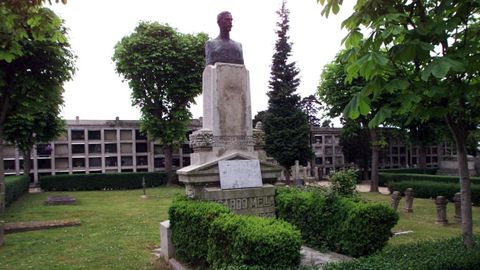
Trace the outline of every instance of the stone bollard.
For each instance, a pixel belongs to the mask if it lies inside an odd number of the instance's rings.
[[[448,222],[446,212],[446,206],[448,202],[448,200],[443,196],[437,196],[437,199],[436,197],[435,201],[437,212],[437,218],[435,222],[435,224],[443,225],[444,226],[448,224]]]
[[[405,192],[404,191],[405,197],[405,209],[404,207],[405,212],[410,213],[414,212],[412,207],[413,205],[413,201],[414,197],[413,198],[414,193],[412,188],[407,188]]]
[[[401,196],[399,191],[394,191],[391,196],[391,206],[396,212],[398,207],[398,206],[401,199]]]
[[[462,193],[458,192],[456,193],[455,193],[454,197],[453,201],[454,199],[455,210],[454,221],[456,224],[460,224],[462,223],[461,210],[461,194]]]

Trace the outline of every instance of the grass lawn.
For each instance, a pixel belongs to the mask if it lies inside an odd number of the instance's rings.
[[[147,194],[152,196],[146,199],[141,199],[142,190],[115,191],[53,192],[26,195],[8,207],[4,219],[7,222],[70,219],[80,219],[82,224],[79,226],[10,234],[6,234],[6,245],[0,248],[0,269],[153,269],[154,257],[151,253],[153,249],[159,247],[159,223],[168,218],[168,207],[175,194],[184,194],[184,188],[176,187],[161,187],[147,190]],[[68,194],[74,196],[77,201],[76,205],[46,206],[44,202],[48,196],[56,194]]]
[[[426,241],[434,239],[449,238],[461,235],[461,224],[454,224],[454,203],[450,202],[447,205],[447,218],[449,222],[448,226],[443,226],[435,224],[436,216],[436,207],[433,199],[419,199],[415,198],[413,202],[413,213],[407,213],[403,210],[405,203],[405,198],[402,197],[398,209],[399,217],[399,221],[393,229],[394,232],[403,231],[414,231],[412,233],[390,238],[388,245],[395,245],[420,241]],[[390,195],[386,195],[374,193],[360,193],[360,196],[365,199],[372,201],[383,202],[390,205]],[[480,207],[473,207],[473,230],[477,235],[480,231]]]
[[[175,195],[185,193],[182,187],[160,187],[147,190],[148,199],[141,199],[142,190],[75,192],[50,192],[26,195],[8,207],[4,218],[5,222],[54,220],[65,219],[81,219],[82,226],[10,234],[6,235],[6,245],[0,248],[0,269],[155,269],[154,257],[150,252],[159,246],[159,222],[167,219],[169,204]],[[414,233],[391,238],[389,245],[456,236],[461,233],[460,225],[453,224],[443,227],[435,224],[435,206],[432,200],[414,199],[414,213],[403,213],[404,198],[399,208],[400,220],[394,231],[412,230]],[[47,206],[43,203],[50,195],[66,194],[74,196],[77,200],[77,205],[55,206]],[[370,200],[389,203],[390,199],[388,195],[361,193],[361,197]],[[480,208],[474,207],[474,232],[480,232]],[[453,221],[453,203],[447,205],[449,220]]]

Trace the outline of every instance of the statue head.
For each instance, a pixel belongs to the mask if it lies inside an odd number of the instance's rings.
[[[221,34],[222,33],[227,33],[231,31],[233,18],[232,17],[231,13],[227,11],[223,11],[217,15],[217,24],[219,25]]]

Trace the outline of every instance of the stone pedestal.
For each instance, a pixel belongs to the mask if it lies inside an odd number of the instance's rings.
[[[280,167],[266,161],[266,156],[263,148],[265,144],[263,132],[260,127],[253,129],[252,124],[249,82],[249,74],[244,65],[217,63],[214,66],[210,65],[205,68],[203,75],[203,128],[190,135],[190,143],[194,151],[191,155],[191,165],[178,170],[179,181],[185,184],[187,196],[191,198],[218,201],[224,204],[239,214],[248,214],[266,216],[274,215],[273,194],[274,187],[270,185],[264,185],[275,183],[281,171]],[[245,171],[258,170],[251,175],[261,175],[261,182],[256,187],[244,186],[235,184],[232,189],[220,189],[220,182],[221,178],[219,164],[228,161],[239,161],[258,160],[260,172],[257,168],[245,168]],[[267,201],[273,205],[266,207],[251,207],[261,203],[266,205]],[[239,173],[237,181],[243,177],[242,169],[236,169]],[[229,179],[235,178],[235,173],[230,173]],[[250,164],[248,161],[243,164]],[[221,185],[225,187],[229,185]]]
[[[435,224],[443,225],[444,226],[448,224],[448,222],[446,212],[446,206],[448,202],[446,198],[443,196],[437,196],[437,199],[436,197],[435,201],[437,212],[437,218],[435,222]]]
[[[405,197],[405,212],[410,213],[414,212],[413,211],[413,205],[414,193],[412,188],[407,188],[405,192],[404,191]]]
[[[396,211],[398,208],[399,203],[401,199],[401,196],[399,191],[394,191],[391,196],[391,207]]]
[[[167,220],[160,223],[160,228],[161,252],[167,262],[170,258],[174,257],[175,251],[175,249],[171,240],[171,235],[170,222],[171,221]]]

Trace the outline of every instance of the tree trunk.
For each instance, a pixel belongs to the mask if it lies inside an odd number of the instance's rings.
[[[379,177],[378,173],[379,161],[379,155],[378,136],[377,129],[373,128],[369,129],[370,133],[371,145],[372,152],[371,171],[371,181],[370,192],[379,192],[378,186],[379,184]]]
[[[29,177],[30,182],[32,182],[32,179],[30,179],[30,172],[32,167],[31,158],[31,149],[27,150],[23,150],[21,151],[23,156],[24,163],[24,175]]]
[[[166,145],[164,145],[165,166],[165,170],[167,174],[167,185],[177,185],[178,183],[176,177],[174,177],[172,169],[172,153],[173,151],[172,146]]]
[[[459,123],[455,122],[448,114],[445,119],[455,141],[457,150],[457,156],[460,180],[461,203],[462,229],[462,234],[464,246],[467,248],[471,248],[473,244],[472,210],[471,193],[470,181],[468,168],[466,147],[465,143],[468,135],[468,131],[465,124],[461,119],[457,120],[463,122]]]
[[[418,150],[419,148],[419,154],[418,152],[419,161],[418,159],[419,164],[419,168],[420,168],[425,171],[426,167],[426,149],[425,145],[421,144],[420,143]]]
[[[2,219],[3,216],[5,211],[5,177],[4,164],[3,159],[4,155],[3,148],[4,150],[3,139],[3,125],[4,124],[0,123],[0,248],[4,243],[4,223]]]
[[[284,171],[285,181],[286,185],[290,185],[291,184],[290,173],[290,169],[292,168],[288,167],[285,167]]]

